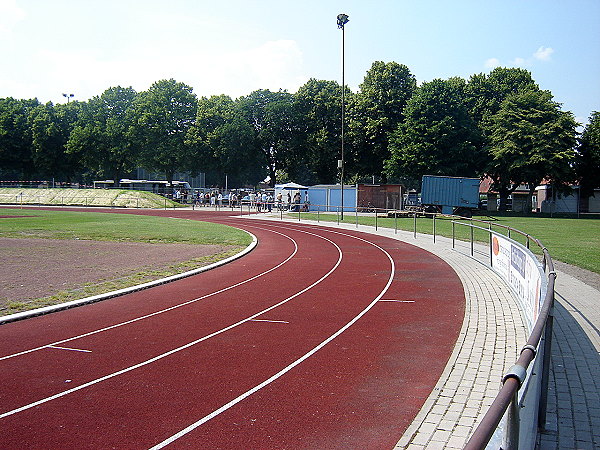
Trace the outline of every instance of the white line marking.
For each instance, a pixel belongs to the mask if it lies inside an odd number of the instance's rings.
[[[415,303],[415,301],[409,300],[399,300],[387,299],[383,299],[379,301],[382,302],[392,302],[409,303]]]
[[[253,319],[250,321],[257,322],[261,322],[278,323],[283,323],[287,324],[291,323],[287,321],[275,320],[257,319]]]
[[[375,244],[354,236],[346,235],[366,242],[381,250],[389,258],[391,265],[391,271],[390,276],[386,285],[380,293],[371,303],[349,322],[344,326],[324,341],[280,371],[253,388],[247,391],[221,407],[158,444],[150,448],[150,450],[157,450],[166,446],[197,428],[218,415],[234,406],[248,397],[279,378],[286,373],[307,359],[334,339],[345,331],[363,316],[378,302],[388,289],[393,280],[395,271],[395,264],[390,254],[382,248]]]
[[[74,348],[62,347],[53,345],[49,345],[45,348],[48,348],[64,350],[79,352],[92,353],[92,351],[90,350],[78,349]]]
[[[331,275],[341,263],[343,254],[339,246],[332,241],[326,238],[313,233],[305,232],[305,233],[314,235],[329,242],[338,249],[338,260],[329,271],[315,282],[287,298],[236,323],[198,339],[139,363],[75,387],[29,404],[0,414],[0,419],[4,418],[40,405],[102,382],[115,377],[145,366],[193,346],[199,343],[230,330],[240,325],[250,321],[286,303],[311,289]]]
[[[23,355],[46,348],[50,346],[54,346],[82,338],[130,324],[191,304],[209,297],[226,291],[247,283],[267,274],[283,265],[293,258],[298,250],[298,245],[294,239],[279,232],[254,226],[257,228],[279,234],[292,241],[294,245],[294,250],[289,257],[277,265],[266,271],[252,277],[248,279],[222,289],[174,306],[161,310],[133,319],[76,336],[58,341],[42,346],[12,354],[0,357],[0,361]]]

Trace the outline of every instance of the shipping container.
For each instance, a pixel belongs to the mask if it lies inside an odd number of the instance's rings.
[[[453,214],[465,216],[470,216],[473,210],[477,209],[479,205],[479,190],[480,180],[476,178],[450,177],[440,176],[424,175],[422,178],[421,201],[423,206],[447,214]]]

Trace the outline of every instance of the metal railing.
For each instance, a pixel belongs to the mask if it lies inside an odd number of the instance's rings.
[[[526,404],[535,403],[534,414],[537,419],[537,431],[545,429],[550,361],[550,352],[553,322],[554,288],[556,274],[552,259],[546,247],[536,238],[526,233],[508,226],[478,219],[444,215],[435,213],[401,212],[377,208],[370,208],[372,212],[359,212],[357,208],[352,208],[355,225],[359,227],[359,217],[370,217],[376,230],[381,226],[381,215],[385,213],[386,219],[394,218],[394,232],[398,233],[398,216],[411,218],[413,223],[412,230],[415,239],[418,232],[417,220],[420,216],[432,221],[431,234],[435,243],[437,234],[437,220],[450,220],[452,224],[452,245],[454,249],[457,238],[457,226],[469,227],[470,256],[474,256],[475,237],[473,231],[478,230],[489,234],[490,258],[490,266],[492,262],[492,236],[496,229],[502,230],[508,239],[518,244],[511,236],[515,234],[523,238],[525,248],[530,249],[532,242],[541,252],[541,265],[546,277],[546,293],[539,313],[525,345],[523,346],[518,359],[502,378],[502,386],[488,410],[466,444],[465,449],[485,449],[506,413],[502,449],[529,448],[530,444],[519,440],[521,424],[520,411]],[[320,212],[320,206],[335,210],[335,221],[340,224],[340,207],[332,207],[328,205],[312,205],[316,207],[317,222],[323,220],[322,215],[327,215],[329,220],[333,214]],[[533,378],[530,374],[532,362],[539,366]],[[299,209],[292,215],[300,221],[304,213]],[[352,214],[345,213],[344,222],[350,223]],[[529,382],[539,383],[538,387],[530,389]],[[521,389],[524,393],[520,400],[518,394]],[[284,212],[280,210],[280,218],[283,219]]]

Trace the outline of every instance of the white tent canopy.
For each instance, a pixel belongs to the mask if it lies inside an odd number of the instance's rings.
[[[308,189],[308,187],[296,183],[290,182],[288,183],[275,185],[275,189],[278,190],[293,190]]]

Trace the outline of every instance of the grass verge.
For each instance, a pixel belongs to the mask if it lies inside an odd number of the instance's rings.
[[[132,242],[236,245],[246,246],[250,244],[251,238],[247,233],[229,226],[191,220],[128,214],[117,214],[90,212],[52,211],[28,209],[0,208],[0,216],[15,216],[15,219],[7,218],[0,219],[0,237],[20,238],[75,239]]]
[[[564,217],[528,216],[505,214],[496,214],[492,216],[474,216],[475,219],[485,220],[495,224],[491,227],[496,231],[507,234],[500,226],[508,226],[528,234],[540,240],[548,249],[552,258],[573,265],[589,270],[596,273],[600,273],[600,219],[599,215],[584,216],[580,218]],[[394,218],[380,217],[375,219],[374,215],[363,215],[345,214],[343,223],[365,225],[382,227],[414,232],[415,228],[415,221],[413,217]],[[452,237],[452,219],[435,219],[436,235]],[[420,234],[433,234],[434,221],[430,218],[418,217],[416,223],[416,231]],[[338,218],[335,214],[325,213],[301,213],[301,218],[322,221],[337,222]],[[456,225],[455,230],[457,239],[470,240],[470,231],[468,227]],[[488,242],[489,234],[485,231],[475,229],[474,240],[481,242]],[[523,244],[526,239],[514,233],[510,236]],[[298,218],[298,213],[290,214],[290,218]],[[534,243],[531,248],[536,252]]]

